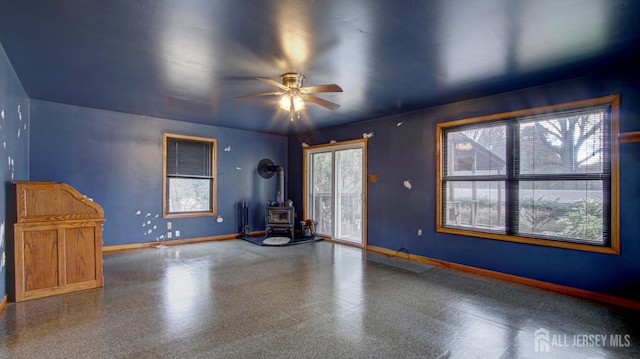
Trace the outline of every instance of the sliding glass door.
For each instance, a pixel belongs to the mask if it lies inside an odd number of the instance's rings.
[[[318,224],[316,229],[318,234],[329,236],[334,239],[360,245],[365,245],[365,202],[366,144],[365,140],[359,140],[305,148],[305,213],[308,218],[315,220]]]

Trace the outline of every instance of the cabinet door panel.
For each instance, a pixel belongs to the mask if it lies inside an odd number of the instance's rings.
[[[23,265],[24,281],[24,291],[28,292],[33,290],[56,287],[60,285],[59,280],[58,263],[59,253],[58,232],[56,229],[24,231],[24,261]]]
[[[96,254],[95,241],[95,227],[85,227],[81,228],[69,228],[65,229],[66,284],[70,284],[84,282],[96,279],[96,267],[95,258]]]

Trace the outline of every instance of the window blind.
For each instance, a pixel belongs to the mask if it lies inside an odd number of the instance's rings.
[[[442,225],[519,236],[603,245],[610,244],[610,220],[609,209],[611,201],[610,107],[608,104],[528,116],[512,117],[498,121],[457,126],[445,129],[441,134],[442,151],[441,204]]]
[[[211,155],[212,151],[210,142],[198,141],[175,138],[167,138],[167,175],[172,176],[202,178],[212,178],[211,167],[212,162]]]

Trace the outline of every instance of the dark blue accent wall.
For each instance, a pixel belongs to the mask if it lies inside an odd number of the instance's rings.
[[[7,292],[8,274],[11,267],[11,257],[13,238],[13,224],[15,220],[15,201],[12,200],[15,196],[11,182],[15,180],[27,180],[29,163],[28,152],[29,130],[29,100],[2,46],[0,44],[0,173],[3,183],[0,189],[0,196],[2,204],[0,208],[0,301]]]
[[[640,130],[640,70],[631,66],[617,71],[599,72],[589,76],[513,92],[435,107],[411,113],[297,135],[289,136],[289,166],[298,170],[289,172],[290,192],[294,201],[300,203],[302,194],[302,142],[312,145],[359,138],[365,133],[374,132],[368,143],[368,174],[377,174],[377,183],[368,183],[368,245],[394,250],[403,248],[417,255],[602,293],[639,300],[640,296],[640,234],[638,223],[640,206],[640,143],[622,144],[620,148],[620,227],[621,255],[603,254],[439,233],[435,232],[436,166],[436,147],[435,126],[439,122],[504,112],[615,94],[621,94],[621,132]],[[406,180],[410,181],[413,189],[408,189],[402,184]],[[417,236],[417,228],[424,228],[423,237]]]
[[[104,246],[160,241],[167,231],[167,222],[172,221],[172,231],[180,230],[180,238],[194,238],[238,233],[237,203],[241,201],[249,201],[251,230],[264,230],[264,203],[276,198],[276,179],[262,179],[257,172],[257,164],[263,158],[268,158],[287,168],[287,137],[123,113],[65,105],[32,99],[30,164],[31,180],[55,181],[68,183],[83,194],[93,199],[103,207],[106,219],[103,235]],[[214,216],[203,217],[162,219],[162,136],[164,132],[213,138],[217,139],[217,208],[224,221],[219,224]]]

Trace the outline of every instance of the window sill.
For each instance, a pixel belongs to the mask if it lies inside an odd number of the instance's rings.
[[[520,243],[568,249],[607,254],[618,255],[620,254],[619,247],[616,242],[609,246],[602,246],[576,243],[548,240],[514,236],[495,233],[491,233],[461,229],[438,226],[436,229],[437,232],[451,234],[497,240]]]
[[[184,218],[201,217],[205,217],[216,216],[217,214],[218,213],[210,212],[195,212],[193,213],[179,213],[165,214],[164,213],[163,218]]]

